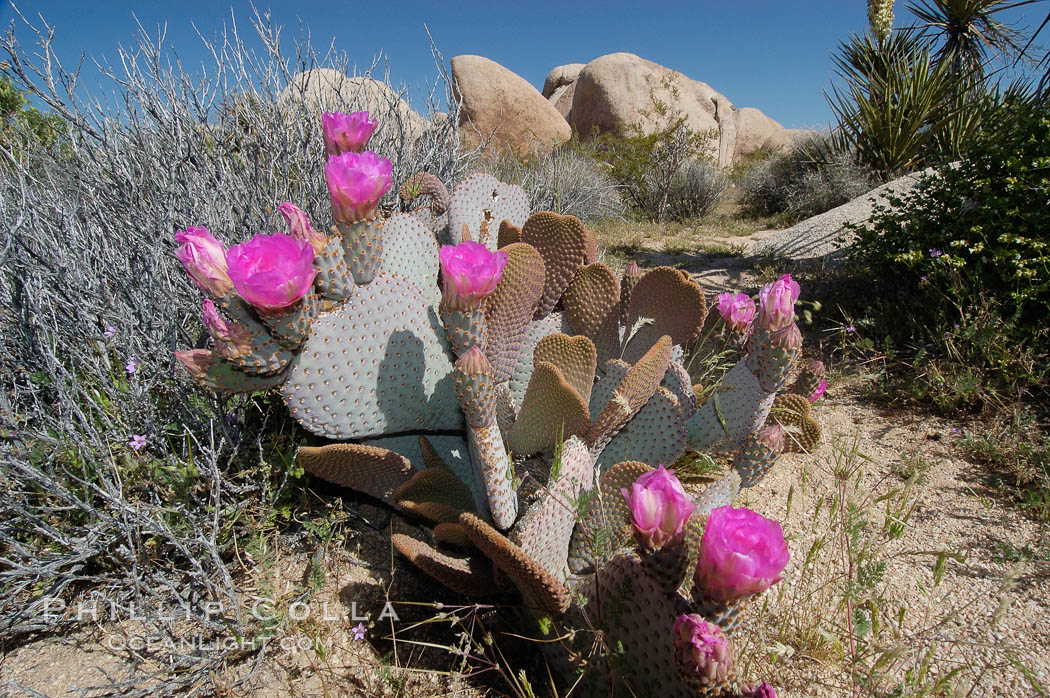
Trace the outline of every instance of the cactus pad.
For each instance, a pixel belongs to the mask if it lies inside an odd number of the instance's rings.
[[[342,301],[350,295],[354,286],[353,279],[345,262],[341,238],[337,235],[329,238],[324,249],[315,256],[315,265],[319,271],[315,279],[315,287],[322,296],[333,301]]]
[[[620,290],[618,281],[610,269],[601,262],[577,269],[562,298],[565,315],[574,332],[589,337],[595,345],[599,364],[604,365],[609,359],[619,355],[619,304]]]
[[[383,448],[358,444],[333,444],[319,447],[300,447],[298,454],[298,463],[308,472],[329,482],[365,493],[383,501],[392,507],[395,503],[394,492],[409,481],[414,472],[410,461],[403,456]]]
[[[667,389],[658,386],[652,397],[622,429],[611,439],[598,458],[599,468],[606,468],[618,462],[627,460],[640,461],[654,466],[660,464],[673,464],[685,450],[686,430],[678,399]]]
[[[402,213],[392,215],[384,224],[382,231],[384,250],[380,271],[409,280],[421,293],[431,306],[436,308],[441,298],[441,292],[437,284],[440,265],[438,255],[438,245],[432,233],[414,216]]]
[[[589,502],[586,512],[581,518],[573,532],[570,544],[568,563],[571,571],[577,574],[593,570],[595,562],[602,564],[630,540],[632,535],[630,509],[620,490],[625,489],[629,490],[638,477],[652,469],[649,465],[635,461],[618,463],[605,471],[599,478],[595,496]]]
[[[499,227],[497,237],[497,247],[501,249],[511,244],[521,242],[521,227],[513,225],[509,220],[502,220]]]
[[[446,468],[436,467],[415,472],[409,480],[400,486],[391,495],[397,505],[433,519],[439,522],[458,522],[458,514],[464,511],[476,512],[475,502],[472,494],[465,484]],[[428,507],[418,508],[418,504],[436,504],[443,508]],[[435,518],[429,513],[441,513],[440,518]]]
[[[267,312],[259,311],[260,318],[281,345],[293,351],[297,349],[308,337],[310,328],[321,307],[322,301],[316,293],[309,293],[294,305],[282,311],[274,312]]]
[[[207,350],[193,350],[198,362],[202,364],[206,363],[207,367],[203,374],[196,377],[197,382],[213,390],[220,390],[232,394],[250,392],[267,389],[281,384],[286,378],[285,373],[278,373],[266,375],[252,375],[237,369],[228,363],[219,355]]]
[[[679,401],[679,405],[683,419],[688,420],[697,411],[697,400],[691,385],[691,379],[681,360],[672,357],[663,380],[661,382],[661,386],[671,391]]]
[[[626,344],[622,358],[633,364],[661,335],[670,335],[673,344],[685,346],[700,333],[707,314],[705,295],[699,286],[672,267],[659,267],[649,271],[637,282],[630,295],[630,305],[626,326],[628,332],[633,331],[639,322],[652,321],[639,327],[630,338],[624,337]]]
[[[250,352],[228,359],[232,365],[248,374],[261,376],[273,374],[283,371],[294,357],[289,350],[280,345],[263,324],[256,318],[250,305],[234,293],[230,293],[219,301],[222,309],[232,321],[248,330],[251,335],[251,347]]]
[[[510,540],[519,546],[558,580],[564,581],[568,575],[567,562],[570,541],[577,516],[575,505],[582,491],[590,490],[593,479],[593,461],[585,445],[580,439],[573,437],[564,442],[560,456],[560,466],[545,490],[522,518],[510,536]]]
[[[818,446],[821,440],[822,432],[820,423],[811,417],[811,406],[806,397],[798,393],[784,393],[776,396],[769,416],[784,428],[784,452],[810,452]]]
[[[417,567],[455,592],[470,596],[483,596],[497,591],[493,582],[491,564],[486,560],[477,556],[461,558],[444,554],[427,544],[401,533],[391,535],[391,544]]]
[[[399,191],[399,197],[404,202],[409,203],[421,196],[429,196],[431,200],[430,209],[435,216],[443,213],[448,209],[450,196],[446,186],[438,177],[431,173],[425,172],[419,172],[407,178]]]
[[[757,376],[763,392],[774,393],[780,390],[785,386],[796,361],[800,353],[800,349],[785,349],[776,345],[770,341],[771,334],[755,326],[748,340],[746,361],[750,370]]]
[[[590,415],[595,416],[599,415],[606,406],[620,384],[631,368],[630,364],[618,359],[612,359],[605,364],[604,374],[596,383],[592,389],[590,400]]]
[[[546,361],[558,367],[568,382],[578,391],[584,402],[588,404],[593,385],[596,363],[596,352],[593,343],[585,336],[570,337],[564,334],[558,333],[541,338],[534,351],[534,362]]]
[[[502,530],[506,530],[514,524],[518,511],[518,501],[512,465],[504,445],[498,426],[494,424],[468,427],[468,440],[477,480],[483,484],[485,493],[487,509],[490,513],[494,524]]]
[[[608,442],[649,400],[656,391],[667,370],[671,348],[671,339],[665,335],[655,342],[648,352],[635,363],[614,392],[613,396],[593,422],[586,439],[594,453],[600,452]]]
[[[461,429],[462,419],[453,388],[447,347],[427,308],[426,300],[409,280],[382,274],[366,287],[361,287],[335,312],[322,314],[314,322],[312,334],[296,358],[282,389],[291,415],[312,432],[331,438],[348,439],[419,429]]]
[[[532,245],[542,256],[546,270],[546,275],[543,293],[534,313],[534,319],[540,319],[550,313],[570,283],[578,267],[584,264],[591,254],[590,250],[594,238],[588,236],[581,221],[573,216],[564,216],[548,211],[532,214],[522,227],[521,236],[522,242]]]
[[[711,395],[687,423],[687,436],[689,447],[702,449],[724,441],[739,444],[764,424],[775,396],[763,390],[756,376],[747,368],[746,361],[742,359],[727,372],[718,391]]]
[[[497,227],[504,219],[519,227],[524,224],[529,212],[528,196],[520,186],[505,184],[488,174],[474,174],[463,180],[452,193],[449,204],[449,226],[453,244],[458,244],[464,240],[462,232],[465,225],[472,238],[484,244],[491,250],[495,250]],[[486,223],[490,233],[487,240],[482,239],[482,223]]]
[[[514,370],[523,351],[523,344],[535,307],[539,300],[543,289],[545,275],[544,264],[538,252],[529,245],[516,243],[505,247],[509,259],[503,270],[503,275],[496,289],[484,302],[486,337],[486,354],[493,365],[497,382],[506,381]],[[531,358],[532,346],[526,350]]]
[[[668,594],[661,587],[660,582],[648,573],[639,555],[633,551],[626,551],[617,555],[596,573],[594,583],[588,590],[588,616],[598,619],[610,646],[622,645],[624,662],[617,667],[624,670],[623,677],[636,695],[646,693],[663,698],[690,698],[705,695],[704,688],[698,681],[688,679],[680,674],[675,656],[673,625],[679,615],[690,612],[689,603],[678,594]]]
[[[534,349],[542,338],[555,333],[571,334],[571,330],[568,326],[563,313],[553,313],[542,319],[531,322],[528,326],[515,364],[510,377],[509,384],[513,403],[519,411],[529,382],[534,369]]]
[[[559,368],[548,362],[540,361],[535,364],[517,419],[507,435],[508,446],[515,455],[527,456],[552,448],[559,437],[567,440],[570,436],[585,433],[590,422],[587,404],[579,393],[567,380]]]
[[[741,476],[741,487],[751,487],[757,485],[776,462],[779,453],[760,441],[753,434],[744,440],[732,464],[733,469]]]
[[[370,284],[379,271],[384,251],[384,238],[377,221],[359,221],[350,223],[336,222],[341,235],[346,263],[355,282],[360,285]]]
[[[491,526],[472,514],[464,513],[459,519],[471,541],[481,551],[504,573],[512,580],[522,593],[527,604],[534,604],[539,612],[561,615],[569,608],[570,596],[568,588],[551,574],[539,563]]]

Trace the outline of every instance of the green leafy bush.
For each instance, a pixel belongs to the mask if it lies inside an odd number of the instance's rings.
[[[967,156],[956,165],[944,167],[938,175],[925,178],[917,189],[902,197],[889,197],[890,207],[880,207],[869,223],[851,227],[858,236],[848,252],[853,268],[870,270],[873,283],[871,306],[884,314],[881,325],[896,341],[919,346],[927,356],[931,353],[969,367],[985,384],[993,383],[1019,394],[1044,380],[1035,370],[1018,376],[1018,364],[1005,358],[1009,355],[1043,356],[1048,349],[1045,319],[1050,311],[1050,251],[1047,246],[1050,212],[1050,105],[1011,99],[990,117],[987,130],[977,137]],[[975,317],[990,326],[995,318],[995,340],[981,352],[954,352],[947,338],[959,335]],[[979,328],[973,327],[974,337],[982,336]]]

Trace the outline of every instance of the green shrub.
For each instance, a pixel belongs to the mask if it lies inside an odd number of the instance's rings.
[[[947,359],[1009,392],[1020,393],[1045,381],[1039,371],[1026,371],[1007,355],[1045,356],[1048,347],[1045,319],[1050,311],[1050,250],[1046,247],[1050,224],[1050,110],[1049,106],[1012,99],[989,118],[987,131],[977,136],[967,156],[957,165],[943,168],[938,175],[925,178],[917,189],[902,197],[889,197],[890,207],[880,207],[866,225],[850,226],[858,236],[848,253],[853,268],[870,270],[873,284],[870,307],[882,314],[880,326],[899,344],[922,346],[925,361]],[[975,346],[986,345],[982,351],[953,351],[948,338],[965,336],[970,322]],[[994,324],[994,341],[980,338]]]

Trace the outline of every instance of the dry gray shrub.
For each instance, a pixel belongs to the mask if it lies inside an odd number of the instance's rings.
[[[880,183],[877,174],[857,162],[853,153],[837,144],[829,135],[817,134],[805,139],[786,152],[777,150],[760,155],[744,174],[741,186],[743,190],[742,203],[758,215],[770,215],[784,213],[792,220],[800,220],[814,216],[843,204],[871,190]]]
[[[533,211],[548,210],[575,216],[583,221],[613,218],[622,219],[626,209],[618,185],[598,161],[570,146],[558,146],[548,155],[523,158],[508,154],[486,157],[475,165],[477,171],[489,172],[502,181],[521,185],[528,194]]]
[[[206,46],[211,58],[206,74],[189,74],[144,32],[102,72],[115,85],[117,108],[84,97],[76,71],[62,67],[52,48],[53,27],[15,13],[39,38],[39,46],[21,47],[11,29],[0,41],[8,72],[18,89],[30,93],[69,126],[59,144],[45,149],[30,138],[24,149],[0,148],[0,492],[0,636],[8,649],[42,632],[74,628],[76,602],[93,598],[104,607],[149,618],[144,631],[172,639],[199,632],[212,637],[259,636],[244,607],[232,561],[235,542],[266,524],[288,481],[287,461],[294,447],[284,410],[269,410],[265,397],[219,400],[192,385],[174,362],[172,350],[200,345],[199,297],[172,254],[174,230],[203,224],[229,245],[284,226],[276,206],[290,199],[322,223],[331,217],[323,174],[324,150],[318,110],[278,101],[294,74],[317,66],[347,72],[347,58],[330,48],[321,56],[300,39],[292,57],[281,54],[277,27],[256,13],[251,24],[263,48],[251,50],[233,22]],[[450,95],[447,71],[437,53],[439,77],[428,98],[424,117],[435,113],[435,88],[444,90],[452,113],[412,141],[393,97],[371,111],[380,123],[371,148],[392,160],[397,178],[422,169],[456,180],[468,163],[455,150],[458,106]],[[260,650],[194,650],[177,644],[152,656],[161,671],[152,677],[135,662],[103,692],[135,696],[193,687],[229,660]],[[49,598],[63,598],[67,612],[44,613]],[[359,106],[358,94],[345,103],[324,105],[347,110]],[[223,613],[208,617],[206,602],[221,602]],[[176,612],[179,623],[157,619]]]
[[[724,170],[708,158],[695,158],[686,161],[674,175],[668,188],[666,218],[673,220],[682,220],[701,217],[710,211],[728,187],[730,181]]]

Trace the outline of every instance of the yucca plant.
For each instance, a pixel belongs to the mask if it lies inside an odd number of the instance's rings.
[[[831,94],[824,93],[837,119],[839,144],[855,149],[858,159],[887,179],[916,167],[921,163],[926,148],[956,114],[950,99],[955,87],[954,76],[946,63],[935,63],[929,46],[909,32],[900,32],[879,45],[868,36],[852,36],[849,42],[841,44],[838,55],[834,57],[837,74],[846,82],[842,87],[832,86]]]

